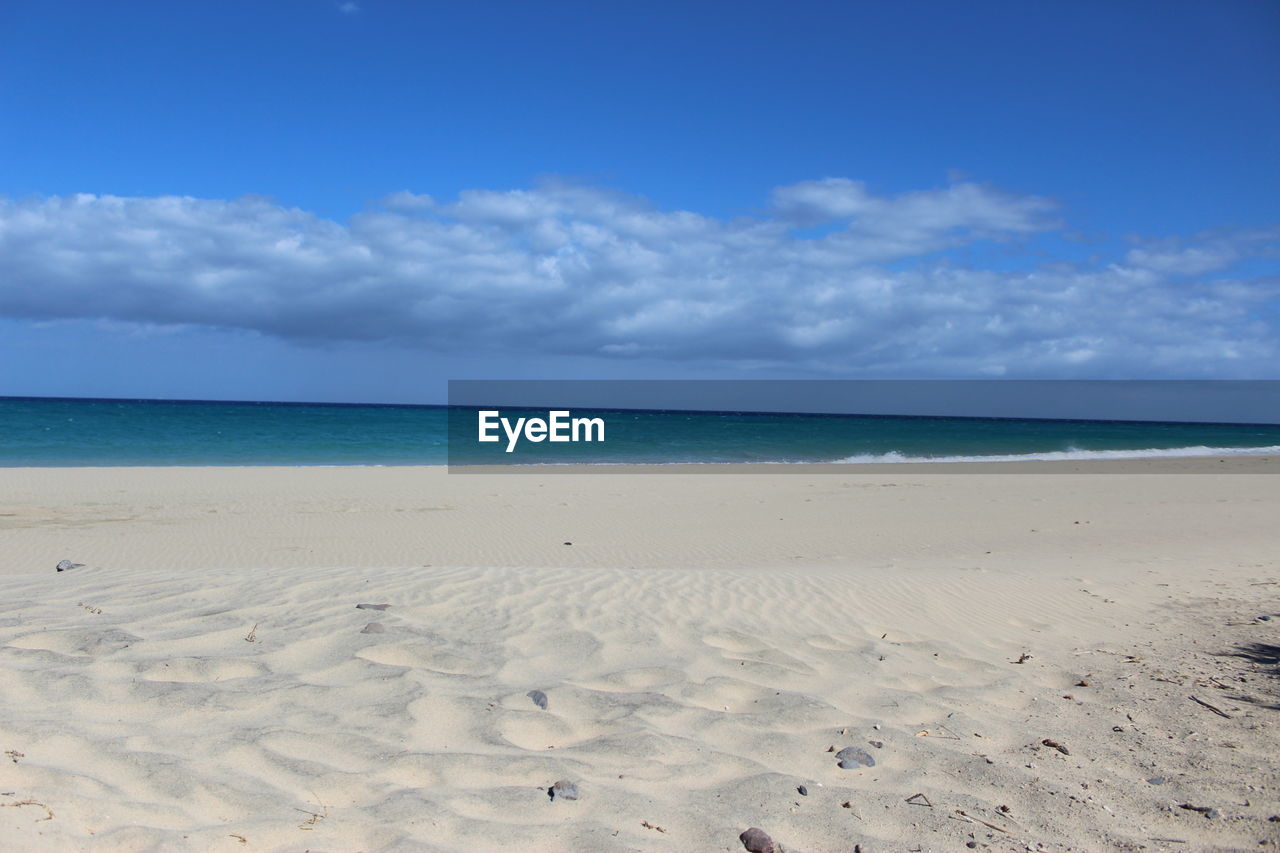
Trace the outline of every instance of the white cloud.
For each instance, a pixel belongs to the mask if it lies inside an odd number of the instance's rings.
[[[1130,265],[1172,275],[1195,276],[1224,269],[1249,255],[1257,253],[1275,255],[1277,245],[1280,241],[1280,227],[1230,232],[1212,232],[1198,236],[1192,241],[1173,238],[1156,241],[1139,241],[1141,245],[1127,253],[1126,262]]]
[[[405,192],[342,224],[256,198],[221,200],[76,196],[0,201],[0,316],[35,320],[96,319],[142,324],[187,324],[252,330],[290,340],[392,341],[440,351],[668,359],[677,363],[770,366],[846,375],[1231,375],[1280,363],[1276,309],[1280,278],[1205,278],[1245,257],[1276,252],[1280,231],[1222,232],[1188,240],[1141,243],[1118,262],[1084,267],[1058,262],[1019,272],[961,268],[929,257],[934,252],[989,241],[1018,241],[1058,227],[1051,202],[967,183],[895,196],[877,196],[855,181],[827,179],[778,188],[768,217],[723,220],[685,211],[664,211],[620,193],[554,182],[522,192],[466,191],[451,203]],[[795,231],[815,224],[829,226],[820,238]]]

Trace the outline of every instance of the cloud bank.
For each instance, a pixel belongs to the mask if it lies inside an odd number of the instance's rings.
[[[1228,275],[1253,257],[1278,255],[1280,230],[1226,231],[1186,239],[1131,242],[1127,251],[1083,265],[1050,259],[1014,270],[958,264],[950,254],[1024,243],[1065,229],[1052,202],[968,183],[891,196],[874,195],[860,182],[832,178],[779,187],[757,215],[733,219],[659,210],[636,197],[562,182],[509,192],[471,190],[446,203],[404,191],[342,224],[262,199],[130,198],[84,195],[0,201],[0,316],[30,320],[101,319],[128,323],[246,329],[296,342],[383,341],[438,351],[590,356],[855,375],[915,376],[1272,376],[1280,362],[1280,277]]]

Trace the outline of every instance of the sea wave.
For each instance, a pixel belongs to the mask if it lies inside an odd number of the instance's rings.
[[[912,456],[893,451],[881,454],[862,454],[835,459],[830,462],[845,464],[894,463],[946,463],[1099,460],[1181,457],[1246,456],[1259,456],[1280,455],[1280,445],[1260,447],[1219,447],[1197,446],[1170,448],[1091,450],[1076,449],[1018,454],[921,456]]]

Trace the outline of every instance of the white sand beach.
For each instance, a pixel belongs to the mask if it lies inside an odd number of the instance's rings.
[[[414,851],[738,851],[740,832],[757,826],[790,851],[993,850],[1258,850],[1280,840],[1280,481],[1277,460],[1240,458],[944,469],[906,465],[737,473],[701,470],[590,473],[452,474],[441,468],[179,468],[5,469],[0,474],[0,844],[7,850]],[[840,768],[835,751],[857,746],[875,765]],[[578,799],[549,798],[547,788],[562,779],[577,785]],[[62,558],[86,565],[55,573]]]

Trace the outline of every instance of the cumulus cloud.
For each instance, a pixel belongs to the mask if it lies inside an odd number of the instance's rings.
[[[1138,245],[1121,258],[1087,267],[1051,262],[1020,272],[957,266],[939,252],[996,241],[1014,242],[1060,228],[1053,203],[966,182],[893,196],[877,195],[855,180],[826,179],[777,188],[764,216],[730,219],[656,209],[638,197],[559,182],[519,191],[471,190],[447,202],[403,191],[342,224],[259,198],[226,200],[73,196],[0,201],[0,316],[37,320],[76,319],[248,329],[292,341],[390,341],[439,351],[574,355],[792,369],[846,375],[1188,375],[1240,375],[1280,361],[1276,309],[1280,278],[1211,278],[1245,257],[1276,252],[1280,231],[1227,233]]]

